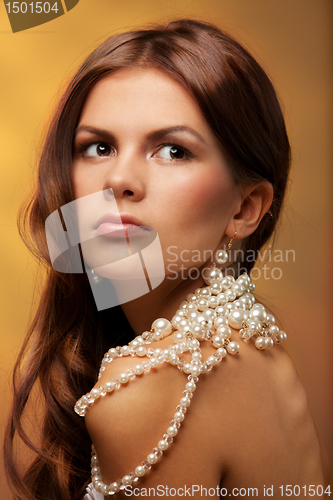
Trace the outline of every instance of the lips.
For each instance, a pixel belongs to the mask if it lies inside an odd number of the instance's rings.
[[[147,227],[143,225],[143,223],[130,214],[126,213],[117,213],[111,212],[103,215],[97,222],[95,228],[98,235],[111,238],[127,238],[130,236],[141,236],[147,233]]]

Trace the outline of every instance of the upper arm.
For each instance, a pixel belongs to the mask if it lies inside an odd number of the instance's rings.
[[[103,483],[114,482],[133,471],[145,461],[166,432],[180,402],[188,379],[186,375],[175,367],[165,363],[147,374],[143,374],[111,394],[99,399],[89,409],[86,415],[86,424],[97,452]],[[198,412],[200,405],[192,403],[173,442],[154,466],[154,470],[145,474],[140,480],[139,487],[157,487],[157,485],[166,485],[179,488],[187,484],[218,484],[220,479],[218,457],[214,453],[214,449],[207,446],[209,439],[215,442],[216,438],[211,432],[204,419],[204,412]],[[138,358],[120,358],[108,366],[99,382],[103,384],[138,362]],[[197,403],[195,396],[192,400]]]

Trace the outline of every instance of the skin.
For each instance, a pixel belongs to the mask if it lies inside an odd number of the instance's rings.
[[[80,117],[74,147],[73,182],[76,199],[112,188],[119,211],[129,213],[158,232],[165,260],[170,245],[177,246],[179,257],[183,250],[191,251],[223,248],[237,231],[237,243],[254,231],[271,204],[273,191],[268,181],[242,188],[234,182],[220,145],[205,120],[196,102],[180,84],[167,75],[155,69],[123,69],[97,83],[88,96]],[[138,487],[201,485],[207,488],[258,488],[258,498],[263,498],[264,486],[274,486],[274,498],[280,498],[278,487],[283,484],[300,485],[319,484],[328,485],[323,468],[323,457],[304,391],[290,359],[280,345],[268,352],[258,352],[252,342],[242,343],[240,354],[234,357],[228,355],[220,367],[201,377],[188,413],[179,434],[163,459],[139,482]],[[86,423],[99,457],[104,482],[112,482],[133,470],[158,443],[169,424],[186,383],[185,374],[166,363],[146,376],[138,377],[123,389],[101,399],[88,410]],[[203,284],[202,278],[170,280],[168,273],[163,283],[148,294],[121,305],[135,333],[140,335],[158,316],[171,319],[180,302],[191,292]],[[103,384],[136,364],[139,359],[130,357],[117,359],[108,366],[98,384]],[[170,155],[170,144],[190,151],[190,158],[173,159]],[[203,260],[198,263],[177,262],[178,266],[202,268],[210,263]],[[204,360],[216,350],[205,341],[202,350]],[[172,337],[160,341],[158,347],[165,348],[172,342]],[[157,132],[171,127],[179,129],[169,134]],[[192,132],[179,130],[181,126],[191,128]],[[201,498],[200,492],[196,492],[191,498]],[[236,331],[231,338],[237,340]]]

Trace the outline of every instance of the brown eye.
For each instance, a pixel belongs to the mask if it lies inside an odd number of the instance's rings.
[[[102,142],[98,143],[95,143],[88,146],[85,151],[86,156],[96,157],[98,156],[102,157],[103,156],[110,156],[112,153],[112,147],[106,143]]]
[[[170,160],[186,160],[192,157],[192,155],[184,148],[180,146],[174,145],[167,145],[162,147],[161,147],[159,151],[158,152],[158,156],[165,159]]]
[[[182,159],[185,155],[185,153],[183,149],[178,147],[171,147],[170,150],[170,156],[174,159]]]

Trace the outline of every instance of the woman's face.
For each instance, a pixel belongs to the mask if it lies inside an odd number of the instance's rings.
[[[155,69],[140,69],[126,68],[102,79],[93,87],[86,100],[82,110],[75,136],[73,166],[73,185],[76,199],[95,193],[95,201],[100,195],[100,202],[86,210],[85,230],[91,238],[97,237],[106,252],[115,251],[128,235],[141,242],[148,238],[149,231],[139,227],[153,228],[158,234],[164,258],[166,275],[172,278],[183,269],[183,275],[188,268],[199,267],[209,259],[209,251],[214,251],[227,241],[226,229],[241,201],[240,188],[235,185],[218,141],[208,126],[197,103],[181,84],[163,72]]]

